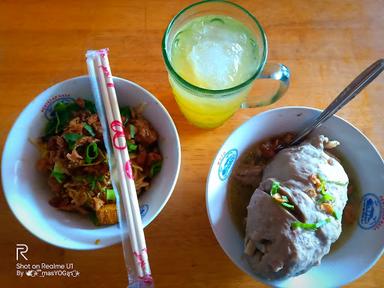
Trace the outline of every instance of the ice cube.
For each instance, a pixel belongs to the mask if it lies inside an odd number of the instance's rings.
[[[227,35],[214,35],[208,39],[206,37],[193,46],[191,51],[188,57],[196,78],[203,82],[211,89],[224,89],[233,86],[241,61],[243,50],[240,44],[227,33]]]

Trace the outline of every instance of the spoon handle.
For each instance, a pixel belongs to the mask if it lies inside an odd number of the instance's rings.
[[[379,59],[367,68],[354,79],[333,101],[315,120],[312,125],[305,129],[295,137],[293,141],[289,145],[289,146],[298,144],[310,133],[316,128],[318,127],[344,106],[351,100],[363,89],[377,77],[384,69],[384,59]]]

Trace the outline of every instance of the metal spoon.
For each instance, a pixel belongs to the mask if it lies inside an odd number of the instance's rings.
[[[292,141],[288,145],[284,145],[280,144],[277,148],[277,152],[278,151],[287,147],[299,144],[303,141],[305,137],[327,120],[334,114],[344,106],[358,94],[362,90],[378,76],[384,69],[384,59],[379,59],[367,68],[352,81],[333,101],[310,125],[298,133]]]

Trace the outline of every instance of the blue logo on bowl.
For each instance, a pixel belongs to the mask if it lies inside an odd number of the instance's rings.
[[[219,177],[222,181],[226,180],[229,176],[232,169],[238,156],[238,150],[236,149],[231,149],[223,156],[219,163],[218,175]]]
[[[41,110],[41,112],[44,112],[44,116],[49,120],[53,118],[55,116],[54,115],[53,111],[56,104],[60,102],[65,103],[70,103],[75,101],[75,99],[71,98],[69,94],[59,94],[61,95],[56,95],[50,98],[44,105]]]
[[[373,229],[380,223],[382,215],[382,206],[379,197],[374,194],[370,193],[368,193],[363,195],[362,202],[362,210],[359,221],[359,226],[363,229],[368,230]]]
[[[148,204],[144,204],[140,206],[140,213],[142,218],[144,218],[144,217],[147,213],[149,209],[149,205]]]

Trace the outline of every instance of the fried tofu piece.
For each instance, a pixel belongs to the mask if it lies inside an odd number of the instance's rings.
[[[117,210],[116,204],[107,204],[103,206],[100,209],[96,211],[96,215],[99,223],[99,225],[110,225],[118,223]]]

